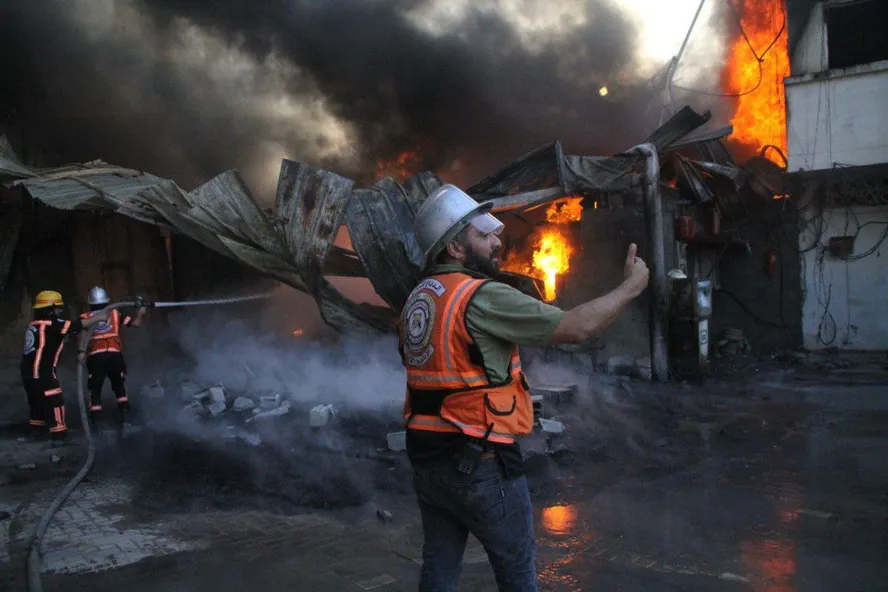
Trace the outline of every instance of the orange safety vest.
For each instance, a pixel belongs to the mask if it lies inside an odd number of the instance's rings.
[[[487,376],[481,355],[466,327],[465,314],[471,298],[486,281],[461,273],[448,273],[425,278],[412,292],[402,313],[399,325],[400,350],[407,373],[407,394],[404,409],[405,424],[408,429],[458,433],[503,444],[515,443],[515,436],[531,432],[533,421],[532,404],[516,345],[511,356],[509,380],[504,384],[492,384]]]
[[[115,309],[110,312],[109,317],[106,321],[101,321],[95,324],[94,329],[87,347],[88,355],[109,352],[121,352],[120,325],[121,323],[119,311]],[[81,314],[81,319],[86,319],[95,315],[99,311],[92,311]]]

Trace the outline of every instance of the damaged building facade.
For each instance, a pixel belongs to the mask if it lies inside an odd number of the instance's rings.
[[[885,34],[888,11],[885,1],[871,0],[852,2],[819,2],[805,10],[799,9],[796,21],[790,21],[791,75],[785,80],[788,120],[788,170],[796,186],[803,227],[798,244],[803,263],[802,282],[804,287],[803,316],[804,346],[809,349],[842,348],[856,350],[888,350],[888,317],[885,313],[885,294],[888,289],[888,261],[882,256],[888,231],[888,125],[885,120],[885,98],[888,93],[888,38]]]

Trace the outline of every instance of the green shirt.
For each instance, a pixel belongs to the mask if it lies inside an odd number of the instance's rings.
[[[541,347],[549,344],[555,329],[564,315],[564,311],[526,295],[518,290],[500,282],[488,281],[475,293],[466,311],[466,327],[483,355],[485,368],[490,379],[495,382],[503,382],[508,379],[511,354],[515,344],[531,347]],[[470,271],[457,264],[438,264],[431,270],[431,274],[462,273],[478,278],[489,279],[484,275]]]

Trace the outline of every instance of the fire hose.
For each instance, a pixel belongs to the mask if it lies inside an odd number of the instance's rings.
[[[90,426],[84,388],[84,364],[78,363],[77,376],[78,391],[77,395],[80,419],[86,437],[88,449],[86,461],[78,473],[73,477],[52,502],[38,524],[30,546],[27,561],[27,582],[29,592],[42,592],[43,588],[40,573],[40,546],[52,519],[78,485],[85,479],[91,469],[95,459],[95,445]],[[181,302],[152,302],[138,298],[134,301],[129,301],[112,304],[101,310],[99,314],[108,313],[115,309],[145,307],[165,308],[229,304],[261,299],[270,297],[271,293],[221,299]],[[87,329],[87,340],[94,332],[94,324]]]

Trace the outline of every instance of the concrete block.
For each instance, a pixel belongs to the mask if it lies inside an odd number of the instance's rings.
[[[207,405],[207,410],[212,417],[217,417],[223,413],[224,413],[226,409],[226,405],[224,401],[213,401],[208,407]]]
[[[318,405],[311,409],[309,413],[309,423],[311,427],[322,427],[326,425],[331,417],[335,416],[335,410],[333,405]]]
[[[401,431],[397,432],[393,432],[386,435],[389,450],[396,452],[398,452],[406,450],[406,431]]]
[[[564,424],[560,421],[542,418],[539,418],[540,425],[543,431],[544,432],[550,434],[563,434],[564,430]]]
[[[209,388],[208,390],[211,402],[215,404],[220,402],[224,405],[226,401],[226,395],[224,390],[221,385],[217,385]]]
[[[260,398],[259,405],[260,409],[265,410],[269,410],[274,409],[281,406],[283,401],[283,397],[280,393],[276,393],[271,395],[262,395]]]
[[[247,419],[247,422],[251,422],[259,420],[264,420],[285,415],[289,413],[291,409],[289,401],[286,401],[277,408],[259,412],[254,414],[251,418]]]
[[[236,398],[233,403],[233,407],[234,411],[242,412],[252,410],[257,404],[250,398],[241,396]]]

